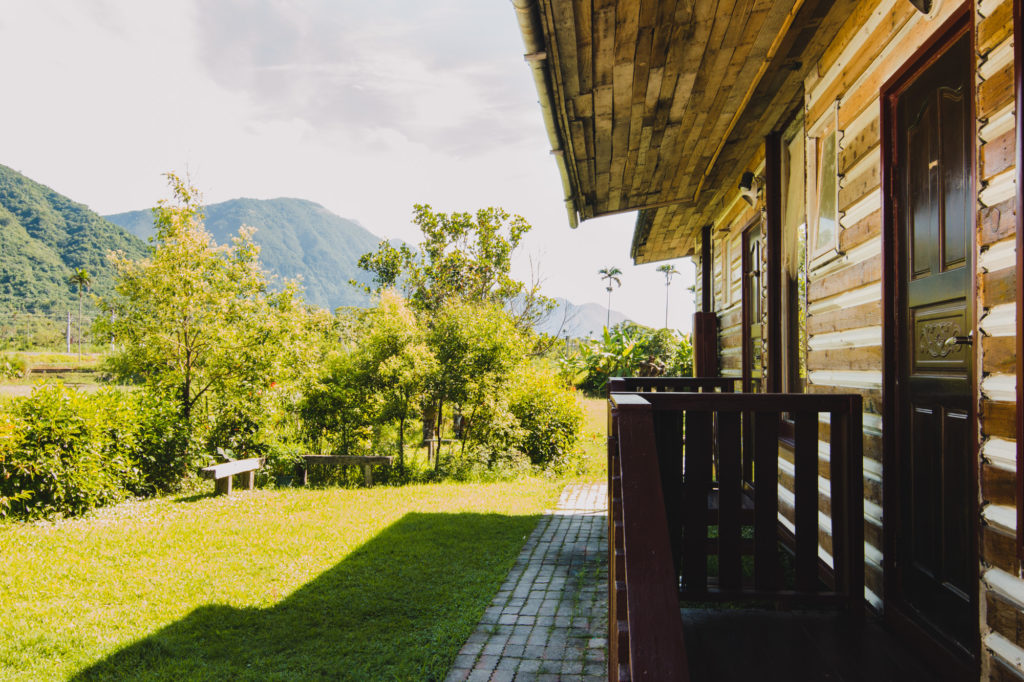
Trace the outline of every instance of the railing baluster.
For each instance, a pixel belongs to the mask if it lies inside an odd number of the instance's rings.
[[[779,586],[779,562],[777,542],[778,508],[778,437],[780,412],[754,412],[754,454],[754,503],[755,525],[754,533],[755,555],[755,585],[758,590],[776,590]]]
[[[833,547],[837,578],[836,590],[848,596],[848,610],[853,621],[858,624],[863,623],[864,611],[864,521],[862,397],[855,395],[848,397],[849,407],[843,411],[836,410],[830,413],[831,430],[830,445],[833,479],[839,471],[842,477],[841,485],[832,485]]]
[[[740,589],[742,581],[741,545],[741,525],[742,485],[740,439],[740,412],[718,412],[719,469],[718,473],[719,493],[718,554],[720,587],[724,590]]]
[[[815,592],[817,587],[818,521],[818,417],[816,412],[795,412],[794,417],[795,424],[794,433],[795,439],[794,458],[795,476],[796,584],[798,590],[804,592]]]
[[[682,475],[683,449],[683,413],[666,411],[654,414],[655,440],[664,501],[666,510],[669,534],[675,570],[678,575],[682,549],[683,511],[683,480]]]
[[[704,411],[692,410],[686,413],[687,438],[684,460],[684,504],[685,524],[683,532],[683,548],[682,575],[683,587],[687,590],[702,593],[707,590],[707,552],[708,498],[711,488],[711,465],[713,453],[712,413]]]

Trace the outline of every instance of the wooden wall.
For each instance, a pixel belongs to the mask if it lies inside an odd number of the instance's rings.
[[[856,7],[805,83],[804,123],[809,157],[817,131],[833,126],[838,132],[840,233],[837,252],[810,260],[807,273],[807,391],[858,393],[864,398],[865,516],[867,599],[876,609],[883,609],[882,481],[882,387],[883,383],[880,88],[961,5],[945,0],[931,18],[920,14],[907,0],[865,0]],[[1011,0],[982,0],[975,4],[978,218],[975,260],[978,272],[977,313],[979,340],[975,345],[979,403],[977,430],[980,449],[981,553],[981,622],[983,679],[1024,679],[1024,582],[1016,555],[1015,302],[1015,142]],[[720,319],[721,373],[733,377],[741,374],[740,232],[761,209],[748,207],[737,196],[728,201],[713,226],[714,305]],[[780,501],[791,499],[787,486],[791,457],[783,447],[780,463]],[[822,469],[820,510],[827,518],[829,490],[827,466]],[[747,170],[763,169],[763,147],[757,158],[750,159]],[[821,555],[827,562],[832,539],[823,533]],[[809,168],[808,185],[813,184],[813,168]],[[821,442],[823,462],[828,446]]]

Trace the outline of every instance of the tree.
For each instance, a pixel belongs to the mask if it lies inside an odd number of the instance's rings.
[[[606,289],[608,293],[608,300],[607,313],[606,328],[610,328],[610,314],[611,296],[613,289],[613,284],[621,288],[621,278],[622,272],[617,266],[611,266],[598,270],[602,280],[606,281]]]
[[[524,218],[494,207],[480,209],[473,213],[463,212],[447,213],[435,212],[429,205],[417,204],[414,208],[413,220],[424,237],[415,251],[404,245],[398,247],[381,241],[376,252],[365,254],[359,259],[358,267],[372,274],[378,292],[386,288],[396,288],[404,292],[416,311],[431,316],[452,300],[498,304],[513,314],[520,329],[526,329],[554,306],[554,301],[540,294],[540,286],[535,280],[529,286],[511,277],[511,258],[523,237],[531,228]]]
[[[92,279],[90,273],[84,268],[79,268],[73,272],[69,279],[69,283],[77,288],[79,306],[78,343],[78,351],[79,359],[81,359],[82,327],[82,307],[83,289],[88,290],[91,284]]]
[[[404,471],[405,433],[408,420],[416,416],[429,382],[437,373],[438,365],[433,352],[427,345],[424,332],[404,300],[395,291],[384,291],[378,306],[367,313],[364,322],[364,334],[361,338],[355,361],[368,395],[374,398],[378,418],[382,421],[398,421],[398,438],[399,468]]]
[[[110,368],[120,378],[144,382],[147,390],[176,405],[186,438],[184,456],[188,457],[196,434],[193,416],[200,403],[215,414],[221,404],[226,415],[231,404],[246,403],[251,414],[260,414],[257,402],[271,384],[303,366],[316,345],[303,342],[314,322],[299,298],[296,283],[285,283],[279,292],[271,292],[260,264],[258,246],[251,240],[252,228],[242,227],[230,245],[217,246],[204,228],[200,192],[173,174],[166,174],[174,199],[160,201],[154,212],[155,232],[148,257],[135,261],[120,253],[111,256],[119,277],[114,294],[100,300],[101,309],[107,314],[97,320],[98,329],[119,339],[121,349],[109,359]]]
[[[663,264],[656,269],[665,275],[666,295],[665,320],[665,328],[668,328],[669,298],[669,288],[673,275],[681,274],[675,267],[673,264]]]

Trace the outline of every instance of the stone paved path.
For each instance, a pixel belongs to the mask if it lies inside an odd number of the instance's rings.
[[[475,630],[461,650],[447,678],[451,682],[472,681],[508,682],[516,680],[596,682],[607,679],[607,590],[606,489],[604,484],[567,486],[562,493],[556,509],[547,513],[526,542],[517,561]]]

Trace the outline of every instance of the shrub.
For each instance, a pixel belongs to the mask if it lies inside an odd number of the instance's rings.
[[[113,390],[102,391],[88,395],[56,383],[38,386],[28,398],[14,404],[13,410],[4,414],[0,444],[0,515],[10,514],[28,518],[37,518],[57,515],[74,516],[100,506],[121,500],[141,490],[142,477],[134,458],[135,446],[134,411],[131,397]]]
[[[576,450],[582,432],[583,412],[575,396],[556,376],[534,365],[521,373],[513,387],[509,399],[509,408],[520,424],[519,441],[514,445],[527,456],[532,464],[543,468],[561,470],[566,468]]]
[[[18,355],[0,354],[0,379],[19,378],[25,375],[27,370],[27,363],[24,355]]]
[[[133,394],[136,411],[134,453],[140,472],[145,494],[180,491],[202,461],[200,434],[193,430],[190,444],[190,433],[181,420],[176,406],[163,401],[159,396],[145,390]]]

